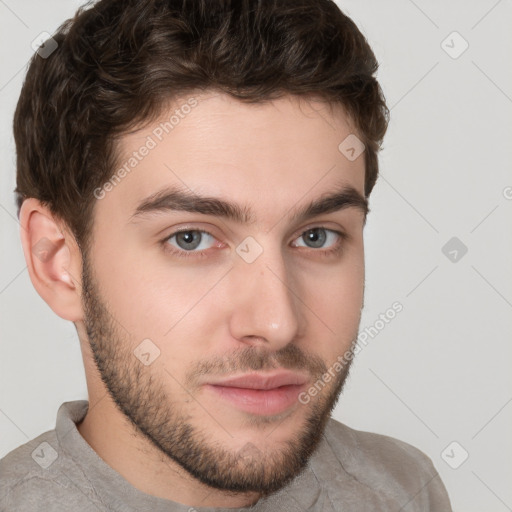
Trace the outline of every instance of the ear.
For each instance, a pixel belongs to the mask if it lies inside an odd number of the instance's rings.
[[[37,292],[56,314],[63,318],[75,322],[83,319],[81,299],[81,280],[82,260],[81,253],[74,237],[66,227],[64,223],[56,220],[48,209],[38,200],[31,197],[23,201],[20,211],[20,234],[25,258],[31,281]]]

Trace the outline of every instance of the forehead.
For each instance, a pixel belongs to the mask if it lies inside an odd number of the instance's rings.
[[[111,186],[98,208],[108,208],[111,213],[125,219],[131,215],[141,200],[165,187],[175,185],[198,194],[218,197],[251,205],[253,209],[269,217],[276,210],[294,205],[302,199],[306,202],[344,184],[364,193],[364,154],[354,160],[348,159],[339,149],[340,144],[355,132],[343,109],[337,106],[333,107],[321,101],[288,96],[265,103],[247,104],[221,93],[185,95],[164,110],[156,121],[135,132],[122,136],[118,146],[118,164],[112,173]]]

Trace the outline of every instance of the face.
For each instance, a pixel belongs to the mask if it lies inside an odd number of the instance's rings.
[[[138,432],[201,482],[222,490],[269,493],[283,486],[301,470],[316,447],[348,372],[349,364],[335,364],[356,340],[363,298],[364,276],[363,228],[365,216],[364,187],[364,156],[348,160],[337,146],[353,132],[342,110],[332,110],[322,103],[289,97],[257,105],[244,104],[223,94],[201,94],[187,104],[187,98],[173,107],[175,118],[165,126],[173,112],[163,112],[161,120],[121,139],[119,149],[121,173],[97,193],[92,248],[84,257],[83,296],[86,333],[105,387]]]

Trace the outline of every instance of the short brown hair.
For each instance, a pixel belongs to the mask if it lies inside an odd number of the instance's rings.
[[[378,154],[389,120],[389,112],[381,89],[374,75],[379,67],[376,58],[365,38],[350,18],[343,14],[332,0],[102,0],[80,7],[73,18],[63,23],[53,37],[59,47],[46,58],[36,53],[31,60],[14,116],[14,132],[17,156],[16,198],[18,211],[25,198],[37,198],[70,227],[81,249],[88,248],[95,201],[93,191],[111,176],[116,162],[116,138],[142,123],[154,119],[169,101],[192,91],[217,90],[249,103],[275,99],[286,94],[320,97],[332,105],[342,104],[365,145],[365,196],[370,194],[378,175]]]

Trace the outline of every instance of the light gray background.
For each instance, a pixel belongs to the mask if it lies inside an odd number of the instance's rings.
[[[455,511],[512,511],[511,460],[512,393],[510,365],[512,352],[512,228],[512,172],[512,69],[510,65],[512,5],[510,1],[345,0],[337,2],[369,39],[380,63],[379,77],[391,110],[391,122],[381,159],[382,174],[371,197],[371,212],[365,232],[367,269],[366,304],[360,329],[370,326],[397,300],[404,308],[358,355],[352,374],[334,416],[352,427],[394,436],[420,448],[432,458],[449,491]],[[0,456],[54,426],[57,409],[63,401],[86,398],[86,388],[78,342],[73,325],[57,317],[33,289],[24,261],[14,203],[15,160],[11,121],[34,38],[43,31],[51,33],[82,3],[76,0],[28,1],[0,0],[1,54],[0,98],[2,111],[0,122],[0,245]],[[440,43],[456,30],[470,45],[456,60],[446,53]],[[441,250],[454,235],[468,248],[468,253],[453,263]],[[455,52],[462,48],[460,39],[452,37],[445,42]],[[461,462],[465,450],[470,456],[458,469],[451,468]]]

